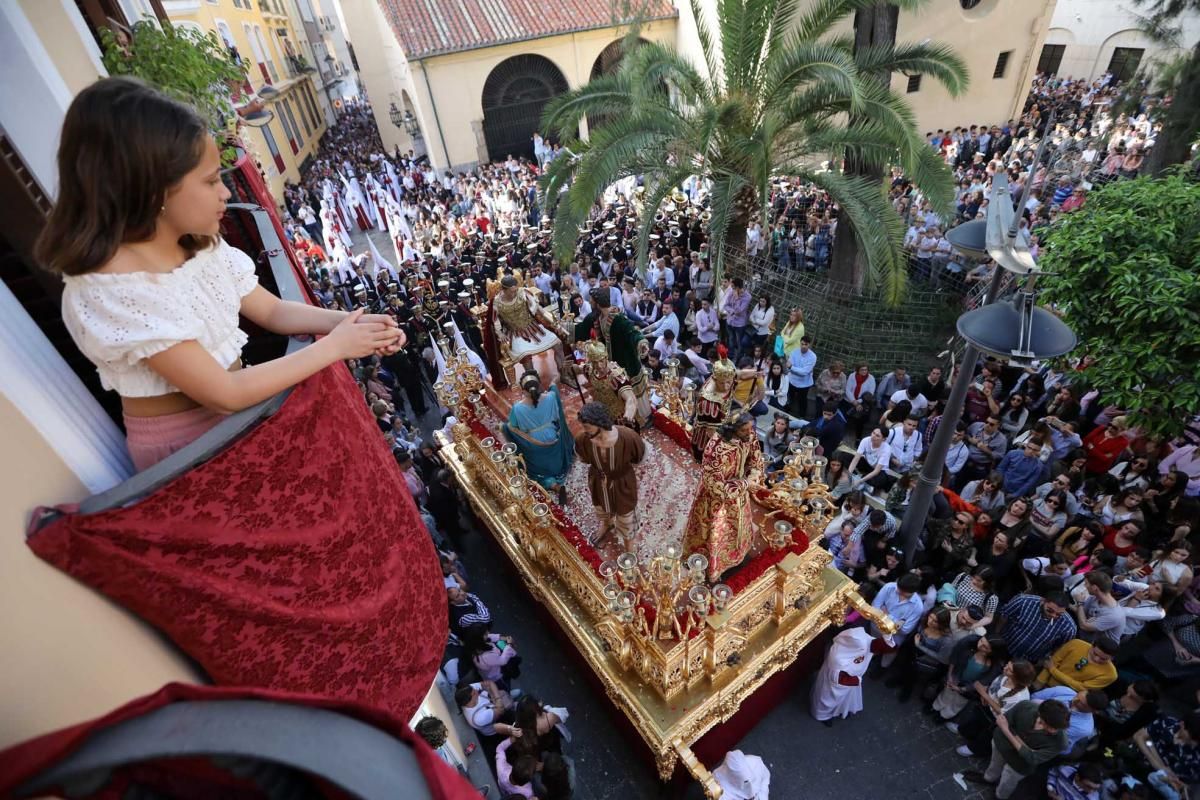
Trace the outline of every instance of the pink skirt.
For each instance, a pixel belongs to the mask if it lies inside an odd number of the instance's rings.
[[[154,417],[147,417],[124,415],[127,437],[127,447],[137,471],[143,471],[194,441],[226,417],[203,406],[185,411]]]

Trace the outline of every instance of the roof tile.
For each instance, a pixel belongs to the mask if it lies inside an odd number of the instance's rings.
[[[377,0],[407,57],[412,59],[486,47],[511,42],[621,24],[630,21],[613,2],[598,0]],[[677,12],[671,0],[641,0],[635,3],[645,21],[675,17]]]

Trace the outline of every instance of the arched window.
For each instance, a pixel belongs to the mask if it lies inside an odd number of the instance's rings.
[[[496,66],[488,76],[482,92],[483,126],[490,160],[496,161],[505,159],[508,155],[533,157],[532,134],[539,129],[542,111],[549,100],[567,90],[567,82],[560,69],[544,56],[523,54],[505,60]]]

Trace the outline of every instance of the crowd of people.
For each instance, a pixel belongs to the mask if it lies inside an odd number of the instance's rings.
[[[738,367],[734,406],[773,420],[761,437],[768,471],[779,469],[791,443],[815,436],[829,461],[825,481],[842,506],[822,542],[840,568],[901,625],[889,642],[876,631],[847,638],[838,658],[862,671],[832,670],[839,691],[853,692],[871,654],[903,701],[915,697],[964,740],[959,753],[989,759],[986,770],[968,777],[997,784],[998,798],[1037,787],[1056,799],[1181,797],[1200,777],[1200,717],[1194,697],[1166,699],[1169,680],[1200,674],[1200,584],[1193,585],[1193,547],[1200,517],[1200,424],[1194,420],[1183,437],[1170,443],[1136,429],[1098,390],[1082,391],[1073,376],[1094,356],[1022,368],[990,360],[962,366],[975,376],[945,464],[944,481],[910,567],[898,539],[899,524],[955,375],[823,360],[800,307],[781,309],[737,279],[714,282],[705,233],[705,186],[693,180],[678,190],[652,222],[650,267],[638,275],[634,248],[642,194],[632,178],[606,191],[569,265],[554,259],[536,187],[540,163],[514,158],[456,174],[435,170],[421,156],[384,151],[368,107],[350,105],[299,185],[286,188],[287,232],[306,263],[312,289],[328,308],[387,313],[405,333],[406,347],[350,364],[441,550],[453,635],[448,654],[460,709],[489,752],[503,792],[522,797],[568,797],[572,780],[565,709],[545,705],[514,686],[521,659],[511,637],[491,633],[491,613],[469,587],[457,552],[465,528],[453,481],[426,434],[448,422],[432,390],[444,364],[443,335],[465,350],[484,377],[501,378],[479,310],[489,303],[488,283],[516,273],[555,314],[584,318],[601,297],[619,309],[653,343],[642,363],[652,383],[662,381],[667,361],[677,358],[684,380],[699,387],[725,355]],[[949,226],[986,213],[991,175],[1007,170],[1015,198],[1033,181],[1021,226],[1035,255],[1041,229],[1085,203],[1090,184],[1136,174],[1158,128],[1152,104],[1132,118],[1110,112],[1118,90],[1106,79],[1091,83],[1038,77],[1020,120],[930,132],[929,141],[954,169],[959,188],[957,216],[942,220],[900,172],[891,186],[897,212],[912,222],[906,240],[917,276],[978,282],[992,267],[963,270],[944,235]],[[816,188],[783,180],[774,184],[769,229],[747,230],[747,254],[783,271],[826,267],[837,225],[837,204]],[[351,254],[349,230],[385,229],[394,247]],[[1034,149],[1050,135],[1052,161],[1033,164]],[[444,735],[444,721],[425,722],[431,743]],[[839,700],[823,707],[857,711]]]

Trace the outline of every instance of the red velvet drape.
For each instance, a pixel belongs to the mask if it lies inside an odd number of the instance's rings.
[[[0,797],[9,797],[14,789],[75,752],[93,735],[172,703],[185,701],[259,700],[297,704],[336,711],[378,728],[412,747],[420,769],[434,800],[478,800],[479,793],[408,728],[404,719],[370,706],[298,694],[257,689],[214,687],[169,684],[154,694],[134,700],[102,717],[38,737],[0,752]],[[147,781],[174,796],[217,797],[259,797],[263,794],[244,782],[231,786],[228,774],[214,772],[206,761],[194,759],[170,759],[129,766],[116,772],[108,788],[99,791],[73,796],[101,800],[119,800],[129,777]],[[343,792],[331,791],[330,797],[344,797]],[[181,789],[182,795],[175,794],[174,789]]]
[[[129,609],[159,629],[199,663],[217,684],[299,692],[361,703],[408,719],[429,689],[447,639],[447,605],[436,552],[397,467],[344,365],[331,366],[296,387],[277,413],[215,457],[129,507],[86,515],[68,513],[31,534],[29,546],[42,558]]]

